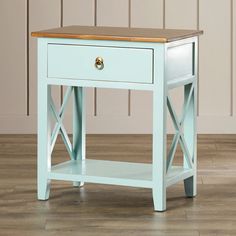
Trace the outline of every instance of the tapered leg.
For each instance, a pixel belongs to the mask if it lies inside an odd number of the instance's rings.
[[[73,146],[74,156],[75,160],[85,160],[86,142],[85,120],[86,119],[85,102],[85,89],[81,87],[74,87],[74,94],[73,115]],[[83,186],[84,182],[74,182],[73,185],[76,186]]]
[[[154,103],[153,112],[153,185],[154,183],[153,189],[153,193],[154,209],[157,211],[166,211],[166,179],[165,181],[166,175],[166,97],[161,95],[158,91],[154,91],[153,96],[153,105]]]
[[[50,115],[50,102],[51,90],[51,86],[46,84],[46,80],[42,79],[39,79],[38,84],[38,159],[37,172],[38,198],[40,200],[46,200],[49,198],[50,186],[50,181],[48,178],[48,172],[51,168],[51,159],[50,142],[51,138]]]
[[[197,192],[197,165],[196,144],[196,138],[197,140],[196,131],[196,85],[194,81],[193,86],[193,91],[191,95],[190,93],[192,84],[189,84],[185,86],[185,107],[187,104],[188,97],[191,96],[189,102],[188,107],[186,107],[186,113],[186,114],[184,122],[184,134],[186,142],[188,149],[193,161],[193,166],[194,174],[193,176],[189,178],[184,180],[185,192],[187,197],[192,197],[196,196]],[[184,157],[184,165],[187,169],[188,165],[186,162]]]
[[[165,51],[163,46],[158,52],[156,56],[156,67],[154,80],[153,103],[153,174],[152,172],[153,178],[153,190],[152,188],[154,207],[155,211],[166,211],[166,119],[167,107],[166,84],[164,76],[165,74],[165,61],[164,59],[165,55]]]

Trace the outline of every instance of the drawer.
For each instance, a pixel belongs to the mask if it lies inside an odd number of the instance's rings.
[[[170,80],[182,77],[195,75],[194,74],[194,67],[193,69],[194,61],[194,53],[193,49],[194,47],[193,43],[189,43],[183,45],[171,47],[167,49],[167,80]]]
[[[151,49],[140,48],[108,47],[96,46],[76,45],[48,44],[48,77],[53,78],[93,80],[104,81],[130,82],[139,83],[153,83],[153,50]]]

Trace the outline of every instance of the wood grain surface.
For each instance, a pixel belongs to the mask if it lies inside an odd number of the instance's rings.
[[[190,37],[197,36],[203,33],[203,31],[193,30],[187,30],[165,29],[161,29],[139,28],[115,27],[108,27],[100,26],[96,27],[90,26],[79,26],[73,25],[75,26],[67,26],[65,27],[52,29],[33,32],[30,34],[34,37],[40,37],[63,38],[76,38],[80,39],[103,40],[118,40],[123,41],[146,42],[158,42],[162,43],[174,41]]]
[[[0,236],[14,235],[21,236],[47,236],[104,235],[166,236],[215,236],[236,235],[236,135],[199,135],[198,140],[198,196],[193,199],[185,197],[182,182],[167,189],[167,212],[159,213],[153,211],[152,197],[151,190],[147,189],[91,184],[87,184],[82,188],[73,188],[70,182],[52,182],[50,201],[36,201],[36,136],[28,135],[0,135]],[[151,135],[87,135],[87,158],[145,162],[151,162]],[[69,158],[60,139],[53,154],[53,163],[67,160]],[[178,149],[176,162],[181,162],[181,153]],[[170,136],[168,140],[170,144]]]

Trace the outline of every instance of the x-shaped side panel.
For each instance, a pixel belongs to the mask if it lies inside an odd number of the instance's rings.
[[[69,154],[71,159],[75,158],[74,157],[74,154],[72,146],[68,136],[65,128],[62,122],[64,117],[65,112],[65,108],[67,104],[73,90],[73,87],[69,86],[67,90],[64,97],[63,102],[59,111],[59,113],[57,113],[52,97],[50,99],[50,105],[52,113],[52,116],[55,118],[56,122],[54,129],[52,133],[51,140],[51,154],[53,150],[56,142],[57,137],[59,133],[59,131],[61,135],[64,143]]]
[[[167,98],[167,104],[169,112],[175,128],[176,132],[172,141],[172,143],[170,147],[170,150],[167,157],[167,173],[168,173],[172,165],[172,164],[177,147],[178,143],[180,143],[181,148],[185,156],[186,161],[190,169],[191,168],[193,167],[193,158],[192,158],[185,140],[185,138],[182,131],[182,127],[186,116],[186,112],[188,109],[193,92],[193,87],[194,89],[193,83],[186,103],[184,107],[180,122],[179,120],[176,113],[174,109],[169,95]]]

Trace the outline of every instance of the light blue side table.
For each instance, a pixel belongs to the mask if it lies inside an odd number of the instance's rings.
[[[45,200],[49,198],[50,180],[61,180],[72,181],[75,186],[81,186],[86,182],[148,188],[152,188],[154,207],[155,211],[166,211],[166,188],[180,181],[184,181],[186,195],[193,198],[196,194],[196,166],[197,162],[196,147],[196,114],[198,37],[203,31],[175,30],[114,28],[110,27],[93,27],[70,26],[62,28],[33,32],[31,36],[38,37],[38,200]],[[153,155],[152,164],[122,162],[86,159],[85,148],[85,118],[84,87],[128,89],[153,91]],[[52,166],[51,161],[51,155],[58,133],[60,133],[70,156],[71,160]],[[63,124],[64,111],[70,95],[73,95],[74,106],[73,111],[73,143],[71,144]],[[168,94],[169,90],[176,88],[184,85],[184,109],[180,119],[173,108],[172,102]],[[57,113],[51,95],[51,85],[68,86],[61,108]],[[167,110],[169,111],[176,131],[168,154],[166,148],[166,122]],[[184,153],[184,161],[182,166],[173,166],[172,163],[178,142]],[[56,124],[53,130],[51,126],[51,119],[55,119]]]

